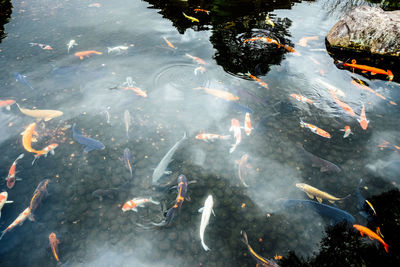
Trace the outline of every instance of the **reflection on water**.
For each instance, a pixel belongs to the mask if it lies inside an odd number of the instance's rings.
[[[362,195],[372,203],[382,220],[381,229],[387,243],[395,248],[398,241],[392,237],[400,228],[390,220],[400,213],[387,207],[375,196],[398,187],[398,110],[400,99],[399,84],[337,68],[325,49],[324,37],[338,17],[322,9],[329,1],[232,2],[222,1],[207,3],[196,1],[143,2],[126,0],[96,2],[35,0],[30,2],[17,1],[0,47],[1,73],[1,100],[14,99],[23,109],[62,110],[63,115],[37,124],[32,148],[39,151],[53,143],[58,143],[54,155],[41,156],[32,166],[33,154],[25,151],[20,133],[36,119],[21,112],[15,104],[1,106],[0,116],[3,177],[7,176],[12,163],[22,152],[26,153],[16,167],[17,177],[22,178],[13,188],[1,187],[13,202],[3,206],[0,224],[2,231],[28,206],[39,182],[45,179],[51,180],[47,187],[49,194],[36,208],[34,223],[28,220],[11,230],[1,239],[0,260],[2,266],[48,266],[57,264],[48,243],[50,232],[57,234],[60,262],[76,266],[250,266],[256,263],[241,240],[241,230],[245,230],[253,250],[268,259],[277,254],[285,257],[279,264],[293,266],[296,259],[322,252],[314,261],[320,263],[334,253],[330,249],[340,241],[352,243],[353,251],[341,254],[343,259],[354,258],[365,262],[372,261],[365,251],[371,249],[388,264],[396,260],[379,246],[375,249],[347,225],[338,225],[325,233],[325,227],[334,223],[335,215],[315,204],[317,208],[289,209],[287,199],[306,199],[307,195],[295,187],[296,183],[305,183],[335,196],[351,196],[335,203],[335,207],[351,214],[359,225],[367,225],[368,220],[359,214],[358,200],[354,193],[363,177]],[[185,131],[189,137],[179,145],[166,169],[171,173],[162,178],[162,183],[176,185],[179,174],[184,174],[189,180],[187,198],[180,199],[179,190],[152,183],[153,170]],[[200,242],[199,230],[201,217],[199,210],[209,194],[213,195],[215,216],[211,216],[203,238],[212,251],[205,252]],[[134,211],[122,212],[122,205],[133,198],[151,198],[160,204],[147,204]],[[183,203],[168,227],[156,226],[178,198]],[[103,143],[106,148],[84,152],[85,141]],[[226,136],[213,141],[196,137],[200,133]],[[398,201],[397,190],[382,196],[386,201]],[[72,129],[75,122],[77,131],[92,139],[73,138]],[[362,120],[363,106],[368,124],[367,130],[362,129],[358,120]],[[353,134],[344,139],[342,130],[349,125]],[[14,73],[20,73],[33,89],[14,77]],[[252,121],[245,131],[241,129],[248,115]],[[325,138],[312,125],[329,133],[330,138]],[[68,49],[71,39],[78,44]],[[49,45],[53,50],[35,44]]]

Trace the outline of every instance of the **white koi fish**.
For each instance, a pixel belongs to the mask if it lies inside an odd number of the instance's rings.
[[[231,126],[229,130],[234,132],[234,136],[236,140],[235,144],[231,147],[229,152],[232,153],[240,143],[242,138],[241,131],[240,123],[237,119],[233,118],[231,122]]]
[[[115,47],[107,47],[108,53],[109,54],[121,55],[122,54],[128,50],[130,48],[127,46],[117,46]]]
[[[78,45],[75,40],[71,39],[73,40],[70,40],[67,44],[67,50],[69,54],[70,49],[77,45]]]
[[[209,195],[206,200],[203,208],[199,209],[199,212],[202,212],[202,215],[200,227],[200,237],[201,243],[205,251],[211,250],[210,249],[204,242],[204,235],[205,229],[207,226],[208,225],[211,213],[211,211],[214,215],[215,217],[215,214],[213,210],[213,199],[212,195]]]

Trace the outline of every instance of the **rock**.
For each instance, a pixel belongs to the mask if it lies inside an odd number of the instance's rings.
[[[387,56],[400,56],[400,10],[396,11],[384,11],[378,7],[360,6],[350,11],[333,26],[326,37],[327,43],[332,47],[349,49]]]

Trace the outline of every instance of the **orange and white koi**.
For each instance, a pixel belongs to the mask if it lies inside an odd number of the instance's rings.
[[[53,155],[55,154],[54,150],[58,147],[58,144],[56,143],[52,143],[44,148],[34,155],[34,160],[32,161],[32,165],[33,165],[35,161],[43,155],[44,155],[46,158],[49,152],[52,156]]]
[[[28,43],[32,46],[39,46],[41,49],[46,50],[53,50],[53,48],[49,45],[38,43]]]
[[[133,90],[131,91],[135,92],[136,95],[146,98],[147,96],[147,92],[139,88],[135,87],[124,87],[121,89],[128,90]]]
[[[202,59],[198,57],[190,55],[191,54],[186,53],[185,55],[190,58],[194,61],[198,63],[198,64],[205,65],[206,65],[206,62]]]
[[[54,257],[59,265],[61,264],[58,253],[58,245],[60,242],[57,238],[55,233],[53,231],[49,236],[49,241],[51,249],[52,252]]]
[[[236,148],[240,143],[242,138],[241,131],[240,122],[236,119],[235,118],[231,120],[231,126],[229,130],[229,131],[233,131],[236,142],[232,146],[229,151],[230,153],[234,152],[234,151]]]
[[[367,235],[371,240],[374,239],[378,240],[384,247],[385,250],[388,254],[389,252],[389,245],[385,243],[383,239],[374,232],[368,228],[364,226],[355,224],[352,226],[357,229],[360,232],[361,236]]]
[[[224,135],[226,136],[216,134],[206,133],[202,133],[195,136],[196,139],[205,141],[205,142],[217,140],[229,140],[231,137],[231,135]]]
[[[375,91],[369,87],[364,84],[361,80],[352,78],[354,79],[351,82],[353,85],[359,88],[374,94],[384,100],[387,100],[387,98],[381,94]],[[394,105],[398,105],[394,101],[388,100],[390,104]]]
[[[268,84],[263,81],[262,81],[257,77],[249,73],[248,72],[249,77],[258,82],[259,84],[260,85],[265,88],[269,90],[269,88]]]
[[[5,190],[4,192],[1,192],[0,195],[0,219],[1,217],[1,211],[3,207],[6,203],[13,203],[14,201],[7,200],[8,196],[8,194]]]
[[[390,148],[400,151],[400,146],[392,144],[387,141],[382,142],[384,143],[378,145],[379,148]]]
[[[136,212],[138,211],[137,208],[140,207],[144,207],[144,204],[147,203],[152,203],[156,205],[158,205],[161,203],[157,201],[154,201],[151,197],[149,198],[135,198],[124,203],[122,210],[124,212],[131,210]]]
[[[174,49],[176,49],[176,47],[165,37],[163,37],[164,41],[166,42],[168,46]]]
[[[245,170],[248,158],[248,156],[249,155],[245,154],[241,157],[238,168],[238,176],[240,180],[245,187],[249,187],[245,182],[243,176],[246,171]]]
[[[194,69],[194,75],[195,73],[196,77],[199,72],[201,73],[204,73],[206,70],[206,68],[202,66],[200,66]]]
[[[313,104],[313,101],[301,95],[297,94],[290,94],[290,96],[301,102],[306,103],[306,102],[310,104]]]
[[[351,62],[351,64],[347,63],[339,63],[341,64],[345,67],[349,67],[353,69],[353,71],[354,73],[354,69],[358,69],[362,71],[363,73],[368,72],[370,72],[372,76],[373,75],[380,74],[389,76],[388,77],[389,81],[392,81],[394,78],[392,71],[388,70],[386,71],[382,69],[365,65],[362,65],[356,64],[356,60],[354,58]]]
[[[320,79],[316,79],[315,81],[322,85],[328,89],[329,89],[335,92],[335,94],[340,96],[342,97],[346,97],[345,93],[340,89]]]
[[[282,47],[288,51],[289,52],[296,53],[296,50],[290,46],[286,45],[284,45],[280,44],[277,40],[271,38],[263,37],[252,37],[254,38],[246,39],[243,42],[245,43],[259,40],[270,44],[275,44],[279,47],[278,48]]]
[[[7,110],[10,110],[11,109],[11,105],[15,104],[16,103],[15,100],[0,100],[0,108],[2,107],[6,107]]]
[[[10,231],[15,227],[19,225],[22,225],[23,223],[28,217],[30,213],[30,208],[28,207],[20,214],[19,215],[6,229],[2,231],[2,235],[0,236],[0,240],[2,239],[5,234],[6,233]]]
[[[16,180],[17,180],[15,175],[16,173],[16,166],[18,161],[24,157],[24,154],[20,154],[15,160],[11,166],[9,170],[8,176],[5,178],[7,186],[10,189],[14,187]]]
[[[301,120],[300,121],[300,126],[303,127],[310,129],[312,132],[322,137],[327,138],[331,138],[331,135],[326,131],[314,125],[307,123],[306,123]]]
[[[309,36],[307,37],[303,37],[299,40],[298,45],[305,47],[309,47],[308,42],[308,41],[317,40],[320,38],[317,36]]]
[[[349,125],[346,125],[344,129],[341,129],[339,130],[344,132],[344,134],[343,138],[345,138],[349,137],[350,134],[353,134]]]
[[[192,89],[196,90],[203,90],[207,93],[216,97],[229,101],[235,101],[239,100],[239,97],[232,94],[226,91],[214,89],[203,87],[199,87],[195,88]]]
[[[355,117],[356,115],[352,108],[347,104],[339,99],[333,90],[329,89],[330,94],[331,92],[332,97],[334,100],[339,106],[340,107],[347,112],[350,116]]]
[[[249,136],[250,135],[253,128],[252,127],[251,122],[250,113],[246,113],[245,116],[244,126],[244,130],[247,136]]]
[[[83,57],[88,57],[93,54],[102,55],[102,52],[99,52],[94,50],[90,50],[88,51],[84,51],[76,52],[74,55],[78,57],[82,60],[85,58]]]
[[[196,8],[198,9],[194,9],[194,12],[197,12],[195,13],[199,12],[203,12],[207,14],[207,16],[210,12],[210,11],[202,9]]]
[[[22,143],[25,150],[32,153],[40,153],[39,151],[32,148],[31,145],[32,141],[36,139],[31,136],[33,135],[37,135],[37,133],[35,131],[36,123],[31,123],[25,130],[22,134]]]
[[[361,118],[357,119],[361,126],[363,130],[366,130],[368,126],[369,122],[369,120],[367,120],[365,110],[365,106],[363,105],[360,117]]]

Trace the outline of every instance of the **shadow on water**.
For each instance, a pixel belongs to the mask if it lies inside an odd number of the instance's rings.
[[[0,43],[2,39],[6,37],[7,34],[5,33],[4,29],[4,25],[8,23],[11,16],[12,10],[12,6],[13,8],[11,1],[7,0],[1,0],[0,3]]]

